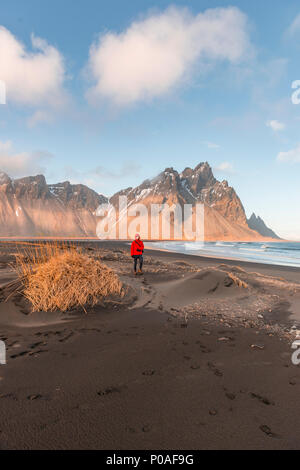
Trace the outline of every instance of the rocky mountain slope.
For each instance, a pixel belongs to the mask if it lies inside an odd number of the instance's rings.
[[[256,231],[261,235],[265,237],[268,237],[276,239],[280,239],[280,238],[274,231],[270,229],[260,217],[255,215],[255,213],[254,212],[248,220],[248,225],[251,229]]]
[[[94,213],[100,204],[108,200],[84,185],[72,185],[68,182],[51,185],[47,185],[45,177],[41,175],[12,180],[4,173],[0,173],[0,236],[5,237],[15,236],[36,237],[60,236],[65,237],[80,237],[95,236],[97,220]]]
[[[265,237],[278,238],[275,233],[266,227],[261,219],[252,217],[247,221],[243,206],[234,189],[228,185],[227,181],[217,182],[208,163],[204,162],[193,168],[186,168],[181,174],[172,168],[166,169],[156,177],[146,181],[134,188],[128,188],[117,193],[109,200],[111,208],[115,208],[117,220],[122,220],[123,214],[119,214],[119,196],[126,196],[128,207],[133,208],[135,204],[141,203],[149,210],[146,216],[138,215],[129,217],[130,234],[127,230],[127,236],[132,237],[132,232],[151,226],[150,213],[151,204],[166,205],[178,204],[182,209],[189,203],[192,208],[191,223],[195,224],[195,205],[203,202],[205,210],[204,234],[206,240],[260,240]],[[43,175],[12,180],[6,173],[0,173],[0,237],[95,237],[97,224],[102,220],[96,214],[97,207],[104,203],[108,203],[108,199],[83,185],[73,185],[68,182],[48,185]],[[159,210],[159,220],[152,222],[156,235],[149,229],[145,238],[163,238],[162,217],[163,212]],[[173,238],[174,217],[171,212],[171,230],[169,238]],[[118,237],[118,223],[116,234]],[[185,238],[184,232],[181,238]]]
[[[205,240],[261,240],[264,236],[273,238],[273,235],[263,235],[255,229],[249,227],[244,208],[238,196],[233,188],[229,186],[227,181],[218,182],[214,176],[211,168],[207,162],[202,162],[194,168],[187,168],[180,174],[172,168],[167,168],[155,178],[145,181],[135,188],[128,188],[117,193],[110,199],[110,203],[118,210],[118,204],[119,196],[127,196],[129,208],[137,203],[142,203],[148,207],[152,204],[180,204],[183,208],[183,204],[190,204],[203,203],[205,208],[205,215],[204,230]],[[144,219],[141,224],[140,231],[147,225],[147,220]],[[163,238],[160,230],[158,238]],[[148,219],[148,227],[152,223]],[[195,216],[193,212],[193,221]]]

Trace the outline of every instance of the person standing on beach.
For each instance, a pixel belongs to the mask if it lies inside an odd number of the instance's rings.
[[[143,257],[144,245],[141,239],[140,240],[140,236],[138,233],[135,236],[135,240],[132,242],[131,247],[131,255],[134,260],[134,270],[135,276],[137,273],[137,263],[139,260],[139,268],[138,273],[142,275]]]

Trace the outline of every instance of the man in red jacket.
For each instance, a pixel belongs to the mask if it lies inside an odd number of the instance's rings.
[[[135,236],[135,240],[132,242],[131,247],[131,255],[134,260],[134,270],[135,276],[137,273],[136,271],[137,267],[137,262],[139,259],[139,268],[138,273],[142,274],[143,258],[144,245],[140,238],[140,234],[136,234]]]

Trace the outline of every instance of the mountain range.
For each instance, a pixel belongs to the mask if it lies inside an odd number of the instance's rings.
[[[118,206],[119,196],[127,196],[128,206],[132,206],[136,203],[141,203],[148,207],[152,204],[181,204],[191,204],[194,208],[197,203],[203,203],[205,208],[205,240],[237,240],[257,241],[265,239],[276,239],[280,238],[266,226],[262,219],[253,214],[248,221],[240,198],[226,180],[220,182],[214,176],[210,165],[206,162],[202,162],[193,169],[188,167],[181,174],[172,168],[167,168],[156,177],[145,181],[137,187],[124,189],[109,198],[102,195],[82,184],[73,184],[66,182],[48,185],[43,175],[32,176],[16,179],[10,178],[6,173],[0,172],[0,237],[96,237],[96,228],[99,218],[96,214],[97,209],[103,202],[115,207],[117,219],[120,215]]]

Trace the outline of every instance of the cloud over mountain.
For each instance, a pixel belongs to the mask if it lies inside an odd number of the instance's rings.
[[[45,165],[53,156],[48,152],[44,151],[22,152],[18,152],[14,151],[12,141],[0,142],[0,166],[1,170],[7,173],[13,177],[21,177],[31,173],[32,174],[45,173]]]

